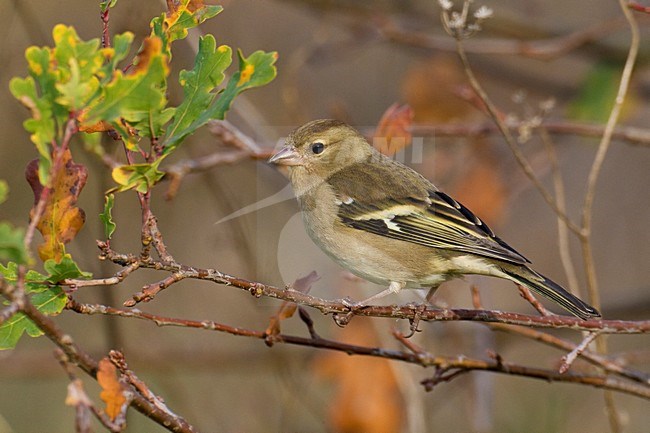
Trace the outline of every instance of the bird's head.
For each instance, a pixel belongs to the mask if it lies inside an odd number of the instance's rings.
[[[328,119],[311,121],[293,131],[287,138],[284,146],[274,155],[270,158],[269,162],[279,165],[288,166],[291,175],[300,173],[318,176],[325,180],[332,173],[352,164],[366,160],[372,156],[374,150],[360,133],[345,123],[335,120]]]

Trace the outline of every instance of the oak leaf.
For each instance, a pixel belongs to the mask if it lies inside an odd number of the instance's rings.
[[[58,261],[62,259],[65,253],[64,245],[73,240],[85,222],[85,214],[83,210],[76,206],[79,195],[87,180],[87,170],[83,165],[77,164],[73,161],[69,149],[63,154],[59,169],[54,172],[50,181],[51,190],[48,195],[44,211],[36,226],[45,240],[38,248],[40,258],[44,261],[51,259]],[[35,197],[34,206],[30,212],[30,218],[33,218],[44,186],[39,182],[38,170],[39,160],[33,160],[28,165],[26,171],[26,178],[32,189]]]
[[[116,368],[108,358],[103,358],[99,363],[97,374],[97,380],[102,389],[99,397],[106,403],[106,414],[114,421],[120,413],[127,400],[124,394],[125,390],[123,384],[119,382],[116,372]]]

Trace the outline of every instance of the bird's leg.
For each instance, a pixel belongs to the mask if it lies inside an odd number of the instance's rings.
[[[407,284],[404,282],[398,282],[392,281],[387,289],[384,290],[362,301],[356,303],[353,307],[356,308],[366,306],[372,302],[382,298],[389,295],[400,292]]]
[[[430,305],[435,305],[435,303],[433,301],[434,296],[440,285],[438,284],[439,285],[432,286],[427,293],[427,295],[425,297],[425,301]]]

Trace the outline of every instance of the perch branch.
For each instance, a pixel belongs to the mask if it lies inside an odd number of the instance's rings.
[[[410,352],[362,346],[335,341],[316,336],[304,337],[282,334],[277,334],[272,342],[332,350],[350,354],[378,357],[410,363],[426,367],[434,367],[445,372],[452,372],[454,376],[447,376],[448,381],[459,374],[453,372],[488,371],[553,381],[582,384],[630,394],[639,397],[650,399],[650,387],[606,376],[575,373],[570,372],[562,374],[555,370],[531,367],[505,362],[498,357],[494,360],[484,360],[468,358],[464,356],[452,357],[436,356],[421,349],[413,350],[416,346],[403,336],[397,338],[408,348]],[[224,332],[232,335],[248,337],[266,341],[267,335],[266,331],[258,331],[234,327],[208,320],[201,321],[166,317],[141,311],[137,309],[116,308],[97,304],[82,304],[70,298],[67,308],[81,314],[100,314],[139,319],[154,323],[158,326],[175,326]]]
[[[640,321],[602,320],[598,319],[584,320],[574,317],[556,315],[544,317],[492,310],[450,309],[435,309],[431,307],[422,308],[418,305],[370,306],[353,310],[353,314],[361,316],[432,321],[475,321],[491,323],[502,323],[543,328],[562,328],[580,331],[600,331],[604,334],[638,334],[650,332],[650,320]],[[351,310],[344,300],[332,301],[319,298],[287,288],[280,288],[244,279],[226,274],[214,269],[207,269],[137,257],[133,255],[115,253],[105,242],[98,242],[103,257],[122,266],[128,266],[137,261],[140,267],[182,274],[186,278],[205,280],[223,285],[235,287],[248,292],[258,298],[263,296],[287,301],[312,307],[326,314],[348,314]]]

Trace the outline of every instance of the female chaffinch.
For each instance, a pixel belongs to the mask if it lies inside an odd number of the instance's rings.
[[[359,306],[405,288],[436,287],[445,281],[467,274],[486,275],[506,279],[522,285],[546,297],[582,319],[600,316],[599,312],[554,282],[530,268],[528,260],[494,234],[490,228],[467,208],[437,188],[414,170],[381,154],[373,148],[359,132],[342,122],[334,120],[316,120],[299,127],[288,136],[284,146],[268,162],[288,166],[290,179],[300,205],[307,232],[314,242],[336,262],[356,275],[377,284],[388,285],[387,289],[357,304]]]

